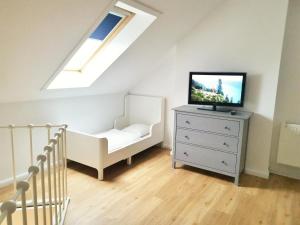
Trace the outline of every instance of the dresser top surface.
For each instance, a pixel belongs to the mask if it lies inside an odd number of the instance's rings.
[[[179,112],[191,113],[195,114],[211,116],[218,117],[223,117],[227,118],[236,119],[248,120],[251,116],[254,113],[245,111],[240,111],[236,110],[236,115],[231,115],[230,112],[213,111],[207,110],[203,110],[198,108],[194,106],[188,105],[184,105],[172,109],[177,112]]]

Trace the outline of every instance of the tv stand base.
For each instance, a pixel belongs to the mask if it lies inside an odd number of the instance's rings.
[[[199,107],[196,109],[201,110],[215,111],[222,112],[231,112],[232,110],[231,109],[217,108],[216,104],[215,106],[214,104],[211,108],[209,107]]]

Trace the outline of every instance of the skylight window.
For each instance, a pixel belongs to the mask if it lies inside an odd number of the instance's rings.
[[[137,4],[130,5],[124,2],[118,1],[96,28],[81,45],[76,52],[73,53],[72,56],[51,80],[46,85],[47,89],[75,88],[82,87],[87,87],[93,84],[118,57],[150,26],[157,17],[157,13],[152,10],[147,10],[143,5],[139,8]]]
[[[78,50],[75,54],[67,64],[64,69],[66,71],[76,71],[80,72],[89,59],[93,56],[103,43],[106,38],[117,26],[124,17],[118,15],[114,15],[111,11],[104,19],[96,29]]]

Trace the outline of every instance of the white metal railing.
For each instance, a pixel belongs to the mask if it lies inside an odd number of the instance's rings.
[[[0,207],[0,225],[6,220],[7,225],[12,225],[14,221],[14,214],[17,210],[21,211],[22,217],[22,225],[28,225],[28,211],[33,209],[33,220],[35,225],[41,224],[45,225],[47,224],[54,225],[63,224],[67,208],[69,201],[67,184],[66,135],[66,131],[67,125],[54,125],[48,124],[44,126],[37,126],[31,124],[27,126],[17,126],[11,125],[3,128],[10,129],[10,133],[13,165],[12,164],[14,182],[16,191],[14,195],[10,200],[3,203]],[[17,182],[16,177],[16,171],[14,145],[14,130],[20,128],[28,128],[29,132],[29,139],[31,163],[30,167],[28,169],[28,174],[27,178],[21,181]],[[34,164],[33,153],[33,143],[32,128],[42,128],[47,128],[48,145],[44,147],[43,152],[37,156],[36,162]],[[58,132],[54,134],[54,138],[50,140],[51,134],[51,128],[58,128]],[[32,200],[28,200],[27,195],[30,187],[32,190]],[[37,200],[39,195],[41,195],[41,200]]]

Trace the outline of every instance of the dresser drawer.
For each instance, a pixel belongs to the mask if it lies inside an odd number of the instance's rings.
[[[183,142],[191,144],[200,145],[206,147],[218,149],[235,153],[237,153],[239,140],[238,138],[232,137],[221,136],[216,134],[207,133],[203,132],[199,132],[191,130],[181,129],[177,129],[176,134],[176,141]]]
[[[175,154],[176,159],[195,164],[227,172],[231,173],[235,173],[236,161],[236,156],[233,154],[221,152],[216,151],[198,147],[191,146],[186,144],[176,143],[176,147]]]
[[[178,115],[177,113],[177,126],[180,127],[188,128],[207,131],[219,133],[229,135],[238,136],[239,134],[239,122],[237,121],[226,120],[220,119],[193,116],[179,113]]]

